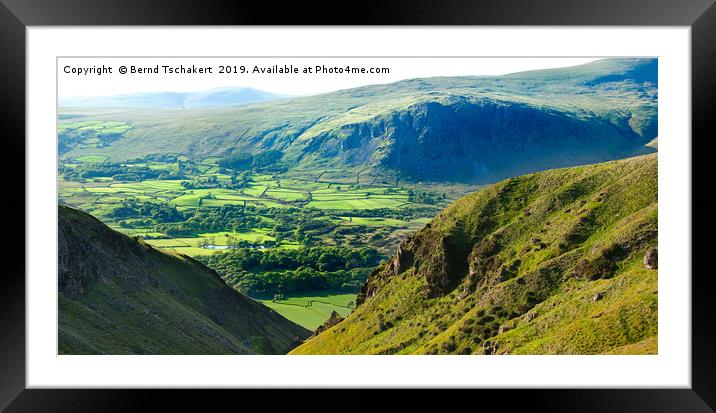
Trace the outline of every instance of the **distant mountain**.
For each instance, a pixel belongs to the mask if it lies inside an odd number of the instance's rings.
[[[309,335],[309,331],[284,318],[274,311],[228,287],[215,272],[187,256],[159,251],[145,243],[113,231],[91,215],[60,205],[58,211],[59,237],[59,354],[284,354],[298,342]]]
[[[604,353],[657,354],[657,239],[657,158],[656,154],[588,166],[553,170],[508,179],[456,201],[417,233],[400,244],[394,257],[373,272],[358,297],[356,311],[293,350],[290,354],[599,354]]]
[[[188,92],[184,93],[172,92],[138,93],[112,96],[94,97],[72,97],[60,98],[59,107],[92,108],[112,107],[121,108],[175,109],[194,109],[236,106],[285,98],[286,95],[275,94],[251,88],[231,87],[214,89],[198,92]]]
[[[184,100],[183,107],[191,109],[198,108],[205,108],[220,107],[242,105],[251,103],[262,102],[285,98],[288,95],[275,94],[251,88],[219,88],[205,91],[188,94]]]
[[[511,176],[552,168],[606,161],[657,151],[647,144],[658,135],[658,61],[654,59],[605,59],[574,67],[534,71],[498,76],[439,77],[407,80],[383,85],[373,85],[313,96],[259,103],[233,108],[217,108],[210,111],[132,111],[110,114],[72,112],[72,122],[95,119],[131,123],[132,128],[105,147],[68,146],[62,158],[94,154],[122,160],[149,154],[180,153],[197,159],[228,156],[233,153],[277,150],[283,153],[282,161],[288,168],[305,171],[342,170],[351,173],[398,176],[410,180],[492,183]]]

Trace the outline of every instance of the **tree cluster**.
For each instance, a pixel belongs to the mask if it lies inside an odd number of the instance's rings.
[[[293,250],[273,249],[263,251],[247,248],[237,249],[198,258],[205,264],[219,273],[228,284],[250,295],[261,296],[300,291],[323,290],[348,290],[355,291],[366,280],[371,268],[378,264],[381,258],[377,251],[371,248],[323,247],[307,247]]]

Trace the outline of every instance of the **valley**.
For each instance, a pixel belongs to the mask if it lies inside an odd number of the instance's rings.
[[[68,352],[173,353],[170,337],[154,336],[141,344],[129,341],[118,347],[101,337],[103,329],[128,331],[141,337],[141,324],[169,320],[177,326],[188,319],[209,337],[182,338],[179,352],[329,354],[589,354],[656,351],[656,270],[641,265],[651,251],[656,254],[656,195],[658,78],[656,59],[603,59],[585,65],[493,76],[432,77],[366,86],[317,95],[294,97],[247,88],[223,88],[191,93],[144,93],[103,97],[62,99],[58,117],[58,200],[61,216],[71,217],[133,251],[140,247],[145,264],[133,257],[123,273],[101,268],[123,262],[114,242],[92,248],[99,256],[76,255],[91,263],[92,291],[66,294],[60,303],[65,315],[64,347]],[[216,297],[188,284],[178,290],[171,279],[198,275],[229,298],[218,314],[204,311]],[[224,336],[226,313],[240,308],[226,289],[245,299],[259,316],[247,327],[243,318]],[[137,295],[123,283],[137,274],[151,278],[141,265],[164,274],[163,281],[139,283],[159,290]],[[95,348],[81,332],[83,322],[93,323],[89,335],[103,343]],[[205,314],[194,320],[194,297]],[[263,319],[270,319],[269,330],[257,328]],[[102,310],[122,320],[103,319]],[[126,301],[112,296],[132,292]],[[143,310],[158,317],[148,322]],[[124,309],[133,315],[125,320],[120,315]]]
[[[345,315],[347,302],[353,301],[370,268],[391,252],[403,236],[420,228],[441,208],[470,187],[463,185],[424,185],[408,184],[397,187],[369,175],[339,176],[333,171],[322,171],[312,175],[270,171],[237,171],[219,166],[217,157],[194,162],[184,156],[171,155],[114,163],[99,155],[86,155],[60,165],[58,202],[90,213],[117,231],[136,237],[157,248],[194,257],[220,271],[230,285],[258,299],[268,297],[269,306],[290,319],[308,328],[317,328],[334,310]],[[315,248],[317,256],[307,267],[306,277],[317,279],[292,288],[287,281],[300,267],[276,264],[257,268],[247,272],[221,264],[211,255],[224,253],[240,255],[249,250],[264,252]],[[343,305],[333,304],[332,299],[311,308],[273,299],[275,295],[287,293],[295,295],[295,289],[316,288],[303,293],[309,297],[329,289],[338,289]],[[349,250],[368,249],[372,255],[368,260],[343,260],[338,266],[318,263],[321,255],[326,259]],[[260,289],[252,289],[257,278],[269,278],[269,271],[282,279]],[[80,125],[94,132],[108,128],[94,123]]]

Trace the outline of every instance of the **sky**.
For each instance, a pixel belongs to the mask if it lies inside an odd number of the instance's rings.
[[[499,75],[530,70],[570,66],[582,64],[599,59],[593,58],[379,58],[372,57],[350,58],[267,58],[256,57],[248,58],[58,58],[58,97],[75,97],[106,96],[147,92],[193,92],[226,87],[249,87],[269,92],[294,96],[318,94],[372,84],[388,83],[411,78],[441,76],[486,75]],[[320,73],[303,73],[304,67],[314,70],[316,66],[337,67],[389,68],[389,73],[372,74]],[[177,74],[164,73],[164,65],[174,68],[181,67],[212,67],[212,73]],[[300,73],[280,74],[252,73],[255,66],[262,68],[271,68],[275,65],[297,67]],[[126,67],[159,68],[159,73],[119,73],[121,65]],[[219,73],[219,66],[236,67],[238,72],[243,65],[248,73]],[[112,73],[96,74],[92,69],[102,66],[112,68]]]

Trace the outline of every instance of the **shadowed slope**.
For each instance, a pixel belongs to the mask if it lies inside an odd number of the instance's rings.
[[[139,240],[133,239],[112,230],[90,215],[64,206],[59,206],[59,262],[59,354],[281,354],[286,352],[299,340],[309,335],[309,331],[287,320],[272,310],[228,287],[215,272],[187,256],[161,252]]]

